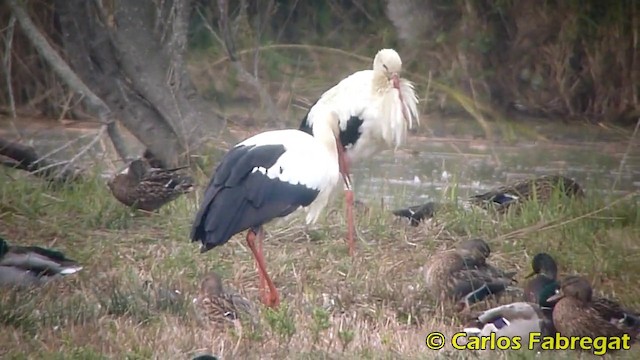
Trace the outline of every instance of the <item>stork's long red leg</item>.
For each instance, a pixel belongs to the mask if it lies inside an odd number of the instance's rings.
[[[258,237],[258,243],[261,244],[264,237],[264,233],[261,227],[256,235],[253,230],[249,230],[246,238],[248,245],[252,252],[257,264],[259,277],[261,277],[261,287],[266,283],[269,289],[269,293],[268,295],[263,291],[261,289],[261,300],[265,305],[273,308],[279,306],[279,295],[272,281],[267,273],[263,254],[262,253],[261,245],[256,246],[255,241]]]
[[[267,296],[267,284],[265,276],[262,273],[259,269],[257,262],[256,261],[256,265],[259,277],[259,292],[261,299],[265,299]],[[261,255],[264,260],[263,245],[263,238],[261,238],[259,234],[257,236],[256,234],[257,241],[256,248],[260,255],[261,253]],[[262,227],[261,226],[259,232],[263,231],[262,230]]]
[[[354,206],[354,196],[349,171],[349,166],[345,155],[344,148],[339,139],[336,139],[338,154],[339,168],[345,183],[345,195],[347,218],[347,228],[348,226],[347,238],[349,249],[349,254],[352,258],[355,253],[355,242],[354,238],[355,234],[355,228],[353,208]]]

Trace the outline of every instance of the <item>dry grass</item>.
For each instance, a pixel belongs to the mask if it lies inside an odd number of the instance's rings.
[[[465,357],[473,354],[458,352],[439,353],[426,349],[423,337],[432,330],[451,334],[460,328],[460,319],[436,305],[424,290],[420,268],[434,250],[448,248],[460,239],[478,235],[489,239],[494,250],[493,262],[526,274],[531,256],[540,250],[555,254],[564,273],[580,272],[589,276],[598,290],[619,299],[631,307],[640,308],[638,283],[640,266],[640,211],[633,195],[591,216],[577,218],[601,208],[613,200],[597,197],[558,210],[556,199],[548,208],[535,203],[525,208],[521,215],[498,220],[488,215],[454,208],[442,213],[438,224],[425,224],[415,229],[392,218],[388,211],[373,203],[368,212],[358,212],[359,243],[356,259],[348,258],[341,198],[337,199],[316,226],[304,227],[301,213],[269,224],[265,252],[269,270],[284,299],[279,310],[261,309],[259,327],[245,323],[241,332],[216,333],[198,324],[191,305],[200,276],[213,268],[221,273],[227,284],[253,299],[257,299],[257,278],[252,259],[241,235],[234,237],[227,245],[203,255],[187,238],[200,193],[179,199],[153,216],[132,214],[111,197],[103,181],[99,178],[71,189],[50,189],[37,180],[0,169],[0,233],[11,242],[56,247],[86,266],[82,272],[41,290],[29,292],[4,291],[0,296],[0,357],[7,359],[125,359],[184,359],[207,351],[225,358],[283,358],[308,359],[361,358],[367,359]],[[577,220],[541,230],[534,225],[567,218]],[[490,240],[523,228],[518,238],[496,241]],[[507,354],[502,357],[533,358],[534,353]],[[637,357],[637,349],[622,356]]]

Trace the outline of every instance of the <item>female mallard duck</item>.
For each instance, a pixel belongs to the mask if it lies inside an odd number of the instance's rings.
[[[563,176],[557,175],[549,175],[531,179],[523,180],[507,185],[499,187],[486,193],[474,196],[470,199],[470,203],[481,207],[485,209],[494,209],[498,212],[503,213],[516,204],[520,204],[535,199],[542,203],[549,201],[556,192],[568,197],[583,196],[583,191],[578,183],[573,180]]]
[[[251,321],[255,323],[257,315],[254,307],[248,300],[237,294],[225,291],[220,276],[216,273],[212,271],[205,275],[201,282],[198,297],[193,301],[196,308],[199,319],[203,322],[215,328],[223,329],[230,325],[239,326],[239,312],[243,312],[251,316]]]
[[[177,198],[181,195],[193,191],[194,180],[189,176],[183,175],[177,171],[186,168],[163,169],[151,168],[143,159],[139,159],[133,161],[125,170],[118,174],[109,181],[108,185],[116,199],[127,206],[147,211],[154,211]]]
[[[528,339],[531,332],[541,333],[542,337],[554,334],[555,330],[551,319],[544,314],[540,306],[534,303],[524,302],[516,302],[509,304],[503,305],[482,312],[474,319],[466,325],[463,331],[469,336],[488,336],[492,333],[495,333],[497,337],[504,336],[510,337],[519,336],[523,339],[522,347],[527,347]]]
[[[620,305],[610,300],[596,302],[592,302],[592,287],[586,278],[579,276],[568,276],[561,281],[561,286],[555,295],[551,296],[548,301],[555,304],[553,310],[553,322],[556,329],[564,336],[594,337],[605,336],[621,336],[628,333],[633,340],[639,334],[640,326],[635,315],[622,309]]]
[[[506,290],[514,281],[515,272],[507,273],[490,265],[485,262],[490,254],[490,247],[483,239],[474,239],[462,242],[455,250],[449,250],[436,254],[430,258],[424,269],[424,274],[427,287],[431,293],[441,301],[453,300],[459,308],[466,308],[475,303],[483,300],[492,294],[496,295]]]
[[[51,280],[77,272],[82,269],[75,261],[64,256],[61,252],[34,246],[10,246],[4,239],[0,237],[0,286],[26,286],[41,285],[46,283]]]

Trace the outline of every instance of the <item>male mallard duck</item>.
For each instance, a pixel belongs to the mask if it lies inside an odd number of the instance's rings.
[[[422,220],[431,218],[434,216],[435,212],[440,206],[440,204],[433,202],[428,202],[424,204],[412,206],[407,208],[399,209],[392,211],[395,216],[408,218],[412,226],[417,226]]]
[[[553,309],[554,304],[548,301],[551,296],[555,295],[560,288],[560,283],[557,278],[558,269],[557,264],[553,257],[546,253],[537,253],[532,260],[532,267],[533,271],[526,278],[531,278],[524,287],[524,297],[525,301],[538,303],[546,314],[550,317]],[[615,301],[602,297],[593,297],[591,303],[592,305],[603,317],[611,319],[622,320],[622,323],[631,326],[637,322],[640,326],[640,321],[637,314],[624,309]]]
[[[563,176],[557,175],[549,175],[536,178],[519,181],[508,185],[502,186],[483,194],[473,196],[470,200],[470,203],[486,209],[492,208],[499,212],[504,213],[513,205],[536,199],[541,202],[549,201],[556,190],[568,197],[583,196],[583,191],[578,183],[573,180]]]
[[[592,287],[586,278],[579,276],[568,276],[561,281],[561,286],[557,293],[546,300],[555,304],[553,310],[553,322],[556,329],[564,336],[596,337],[603,336],[621,336],[626,333],[634,339],[640,330],[640,324],[636,315],[622,309],[620,305],[610,300],[600,301],[596,304],[592,299]]]
[[[61,252],[34,246],[10,246],[4,239],[0,237],[0,286],[24,286],[41,285],[51,280],[77,272],[83,268],[73,260],[65,257]]]
[[[546,301],[550,296],[554,295],[559,286],[557,279],[558,268],[554,259],[548,253],[537,253],[532,260],[532,272],[526,276],[528,280],[524,288],[524,300],[533,303],[538,303],[550,318],[553,305]]]
[[[523,339],[523,347],[526,347],[530,332],[537,332],[545,336],[554,334],[555,330],[551,319],[545,316],[541,308],[536,303],[522,302],[516,302],[509,304],[503,305],[482,312],[472,321],[467,324],[463,330],[469,336],[488,336],[492,333],[496,333],[496,337],[505,336],[510,337],[519,336]]]
[[[155,211],[167,203],[176,199],[181,195],[193,191],[194,180],[189,176],[181,174],[177,171],[186,168],[184,167],[169,169],[161,169],[151,168],[143,159],[138,159],[133,161],[125,170],[115,176],[109,181],[108,185],[116,199],[127,206],[147,211]]]
[[[507,273],[490,265],[485,262],[490,254],[490,247],[483,239],[475,239],[462,242],[455,250],[449,250],[436,254],[430,258],[423,270],[428,290],[441,301],[452,300],[457,302],[457,307],[463,306],[468,307],[472,304],[483,300],[492,294],[498,294],[506,290],[514,281],[515,272]]]
[[[217,273],[212,271],[205,275],[201,282],[198,297],[193,301],[198,313],[200,320],[216,328],[224,328],[232,324],[239,325],[239,312],[243,312],[250,315],[254,323],[257,316],[254,306],[249,301],[238,294],[228,292],[224,289],[221,278]]]

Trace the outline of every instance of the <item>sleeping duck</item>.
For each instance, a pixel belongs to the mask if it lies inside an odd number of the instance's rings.
[[[112,178],[108,183],[109,188],[116,199],[125,205],[133,208],[151,212],[156,210],[180,196],[193,190],[194,182],[192,177],[180,173],[179,170],[186,168],[163,169],[153,168],[143,159],[137,159],[121,172]]]
[[[486,299],[491,295],[497,295],[508,289],[514,282],[515,272],[506,272],[491,265],[486,262],[490,254],[490,247],[483,239],[472,239],[460,243],[456,249],[443,251],[432,256],[424,267],[424,275],[427,288],[440,302],[453,301],[459,310],[464,309],[475,303]]]
[[[556,193],[568,197],[580,197],[584,194],[582,189],[577,182],[569,178],[558,175],[548,175],[530,179],[522,180],[514,183],[499,187],[486,193],[474,196],[469,200],[471,204],[486,209],[493,209],[500,213],[505,213],[508,209],[517,207],[518,205],[535,199],[541,203],[547,203]]]
[[[83,268],[75,261],[66,257],[60,252],[53,250],[35,246],[10,246],[4,239],[0,237],[0,286],[18,287],[42,285],[52,280],[80,271]]]

